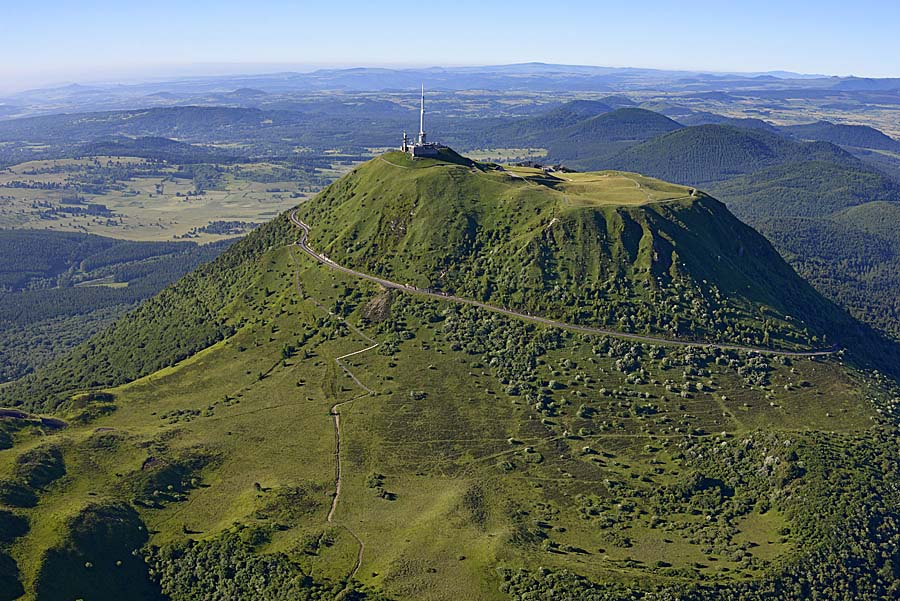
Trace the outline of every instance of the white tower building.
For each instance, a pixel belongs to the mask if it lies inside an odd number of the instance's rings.
[[[418,145],[425,146],[426,144],[426,133],[424,127],[425,105],[424,84],[422,84],[421,96],[420,121],[420,130],[418,136]]]
[[[427,136],[424,123],[425,117],[425,100],[424,83],[421,88],[420,111],[420,127],[418,136],[412,144],[405,132],[403,135],[401,150],[408,153],[412,158],[423,157],[433,157],[439,155],[442,145],[427,141]]]

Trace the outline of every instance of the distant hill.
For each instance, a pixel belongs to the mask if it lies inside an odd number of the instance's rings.
[[[799,162],[813,160],[827,160],[859,164],[853,156],[830,143],[802,143],[789,140],[779,135],[760,130],[740,128],[724,125],[702,125],[678,130],[634,146],[611,157],[599,155],[582,161],[582,163],[595,167],[631,170],[680,183],[697,185],[723,180],[787,162]]]
[[[754,118],[747,118],[731,117],[710,112],[694,111],[689,115],[679,118],[678,121],[684,125],[689,126],[712,124],[727,125],[750,129],[759,129],[775,133],[779,131],[777,127],[762,119]]]
[[[607,105],[615,109],[624,108],[635,107],[638,105],[635,101],[624,95],[617,94],[613,95],[605,96],[599,99],[599,102]]]
[[[575,167],[588,168],[596,166],[600,159],[607,157],[636,144],[682,128],[679,123],[658,113],[638,108],[622,108],[584,121],[571,126],[562,131],[550,141],[548,153],[551,160],[564,162]]]
[[[119,137],[106,139],[84,144],[74,150],[75,155],[90,156],[125,156],[164,160],[183,163],[200,162],[227,162],[235,160],[236,156],[223,150],[189,144],[161,137],[146,136],[137,138]]]
[[[832,89],[839,90],[866,91],[889,91],[900,90],[900,78],[867,78],[849,77],[837,81],[832,87]]]
[[[686,106],[668,101],[658,101],[652,101],[642,102],[638,108],[640,108],[658,113],[670,118],[683,125],[685,124],[683,120],[688,117],[696,113],[696,111]]]
[[[415,107],[390,100],[368,99],[342,101],[330,98],[326,101],[314,99],[273,101],[268,108],[225,106],[173,106],[134,110],[49,115],[0,121],[0,163],[12,164],[38,158],[58,158],[72,155],[75,146],[108,138],[168,138],[191,144],[220,144],[229,146],[229,151],[252,157],[294,156],[298,147],[322,152],[337,149],[349,154],[369,153],[367,148],[396,145],[401,133],[417,123],[418,117]],[[456,145],[460,139],[481,140],[492,127],[510,119],[461,119],[436,113],[429,115],[430,132],[439,132],[441,141]],[[205,101],[211,102],[244,103],[242,99],[231,97],[224,99],[211,95]],[[48,156],[34,144],[46,145]],[[247,102],[256,102],[251,96]]]
[[[858,125],[837,124],[826,121],[820,121],[814,123],[790,126],[783,126],[779,128],[782,132],[799,139],[825,141],[844,146],[900,152],[900,141],[893,139],[882,132],[870,126]]]
[[[53,115],[5,121],[0,121],[0,140],[18,140],[24,135],[36,140],[53,140],[60,138],[90,139],[108,135],[124,135],[146,137],[171,137],[176,130],[181,138],[197,135],[208,136],[221,128],[240,129],[261,128],[269,121],[282,123],[301,122],[305,120],[304,115],[294,112],[265,112],[258,109],[242,108],[187,106],[140,110],[93,113],[87,119],[82,115]]]
[[[823,160],[788,162],[710,185],[709,190],[723,198],[727,198],[730,208],[743,218],[751,222],[766,217],[824,217],[845,209],[873,201],[900,201],[900,184],[882,173],[859,164],[839,163]]]
[[[558,135],[560,130],[574,125],[580,122],[614,110],[612,106],[602,101],[584,100],[573,100],[542,114],[499,126],[487,133],[497,146],[517,147],[523,144],[530,145],[543,145],[546,141]]]
[[[572,125],[580,121],[594,117],[615,110],[616,107],[602,100],[573,100],[535,119],[542,119],[542,123],[550,124],[564,127]]]
[[[256,98],[263,97],[269,95],[265,91],[253,88],[245,88],[247,87],[237,89],[230,93],[231,96],[242,98]]]

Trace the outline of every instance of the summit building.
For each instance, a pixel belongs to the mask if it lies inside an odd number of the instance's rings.
[[[410,141],[406,132],[403,133],[401,150],[407,153],[413,158],[438,156],[440,151],[445,146],[431,142],[427,142],[427,136],[424,123],[425,119],[425,101],[424,84],[421,93],[420,118],[420,129],[417,139],[413,142]]]

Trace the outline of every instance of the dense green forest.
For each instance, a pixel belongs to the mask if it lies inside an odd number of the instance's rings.
[[[837,124],[826,121],[819,121],[814,123],[781,127],[780,131],[799,139],[825,141],[844,146],[896,152],[900,152],[900,142],[886,135],[882,132],[870,126],[858,125]]]
[[[581,160],[586,168],[610,168],[630,170],[679,183],[698,185],[719,181],[782,164],[819,160],[858,163],[850,154],[832,144],[823,142],[805,143],[791,141],[779,135],[756,129],[745,129],[724,125],[702,125],[678,130],[632,147],[611,158],[601,157],[595,160]]]
[[[900,207],[897,203],[874,202],[857,206],[824,219],[789,217],[756,219],[758,229],[772,240],[792,265],[819,290],[850,310],[854,316],[900,339],[900,296],[898,292],[900,265],[900,235],[886,224],[897,223],[896,219],[900,219]]]
[[[680,124],[658,113],[638,108],[622,108],[617,110],[584,120],[559,131],[552,132],[548,146],[548,153],[551,160],[590,169],[589,162],[605,158],[633,145],[682,128]]]
[[[0,299],[0,381],[9,381],[30,372],[92,335],[139,302],[152,296],[169,284],[220,254],[232,241],[225,241],[202,246],[188,242],[131,242],[87,234],[42,231],[0,230],[0,280],[3,286]]]

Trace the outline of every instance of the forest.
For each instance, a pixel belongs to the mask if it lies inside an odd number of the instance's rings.
[[[210,261],[230,245],[231,240],[202,246],[189,242],[131,242],[87,234],[40,231],[7,230],[0,233],[0,326],[0,381],[9,381],[27,374],[109,324],[115,319],[205,262]]]

